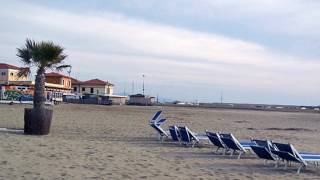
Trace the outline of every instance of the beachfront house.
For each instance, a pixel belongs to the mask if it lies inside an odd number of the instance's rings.
[[[80,95],[88,94],[99,95],[112,95],[113,93],[113,87],[114,85],[106,81],[105,81],[98,79],[94,79],[86,81],[80,81],[76,79],[72,78],[72,87],[73,93]]]
[[[112,104],[118,105],[122,105],[126,104],[127,100],[127,96],[115,95],[113,93],[114,85],[107,81],[105,81],[98,79],[94,79],[86,81],[82,81],[72,78],[72,92],[77,95],[82,97],[87,96],[91,96],[93,95],[98,96],[101,98],[112,102]]]
[[[134,105],[149,106],[154,104],[155,102],[155,97],[143,95],[144,94],[136,94],[134,95],[130,95],[129,98],[128,104],[130,105]]]

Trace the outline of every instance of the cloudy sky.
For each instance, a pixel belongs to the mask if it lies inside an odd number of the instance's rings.
[[[142,74],[146,74],[145,81],[145,93],[163,98],[189,101],[212,102],[219,102],[221,93],[223,93],[223,102],[316,105],[320,105],[320,81],[319,77],[320,63],[320,1],[314,0],[182,0],[97,0],[88,1],[72,0],[67,1],[63,0],[47,1],[35,0],[21,1],[11,0],[1,2],[0,11],[0,62],[4,62],[19,65],[16,55],[16,48],[22,46],[26,38],[31,38],[35,40],[50,40],[63,46],[69,56],[66,62],[73,66],[71,75],[82,80],[97,78],[109,81],[116,85],[115,89],[118,94],[132,93],[132,82],[134,82],[134,93],[142,92]]]

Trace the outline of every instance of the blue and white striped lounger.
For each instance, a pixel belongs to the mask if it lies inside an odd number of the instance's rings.
[[[195,133],[191,131],[185,126],[183,127],[179,127],[178,130],[179,128],[179,133],[181,138],[181,142],[185,144],[186,145],[190,145],[191,143],[192,147],[193,147],[201,141],[199,140],[208,140],[208,137],[205,135],[198,135]]]
[[[171,137],[173,141],[180,141],[181,136],[180,138],[180,136],[178,127],[174,125],[175,126],[169,126],[169,130]]]
[[[210,141],[213,145],[217,146],[216,152],[218,152],[219,149],[223,149],[223,155],[225,154],[227,147],[223,142],[221,139],[220,135],[218,134],[220,133],[211,132],[206,130],[206,134],[208,137]]]
[[[230,133],[228,134],[220,134],[221,139],[228,149],[232,150],[230,156],[232,156],[235,152],[239,151],[238,159],[240,159],[241,155],[251,150],[251,146],[256,144],[250,141],[244,141],[240,142],[233,136],[234,135]]]
[[[313,162],[317,167],[320,160],[320,154],[312,153],[299,153],[291,144],[287,144],[275,143],[276,147],[278,147],[278,150],[273,150],[271,151],[272,153],[277,155],[280,158],[286,161],[285,166],[286,169],[290,161],[291,162],[295,162],[300,164],[300,166],[298,168],[297,173],[299,174],[301,170],[302,169],[307,167],[308,163]]]

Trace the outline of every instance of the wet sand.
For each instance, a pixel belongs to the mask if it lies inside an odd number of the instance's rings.
[[[272,163],[264,165],[262,160],[256,158],[252,155],[245,156],[240,160],[214,153],[215,147],[209,145],[193,148],[182,147],[178,144],[167,140],[162,144],[158,141],[156,133],[148,124],[149,119],[156,110],[162,109],[168,121],[164,128],[172,124],[188,126],[193,131],[202,132],[206,129],[214,131],[231,132],[239,139],[266,138],[285,143],[290,142],[300,151],[320,152],[320,114],[312,113],[296,113],[240,110],[207,109],[203,108],[160,107],[107,106],[63,104],[54,107],[54,118],[52,124],[51,133],[47,136],[29,136],[14,132],[0,132],[0,179],[294,179],[298,178],[305,179],[320,179],[320,168],[310,167],[300,175],[296,174],[296,164],[286,170],[274,168]],[[23,129],[23,110],[28,105],[0,105],[0,127]]]

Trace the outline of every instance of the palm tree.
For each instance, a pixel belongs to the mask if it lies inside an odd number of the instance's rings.
[[[63,65],[64,59],[68,56],[63,52],[64,48],[50,41],[46,41],[36,42],[30,39],[26,39],[25,46],[21,48],[17,48],[17,55],[20,59],[20,61],[24,63],[26,67],[21,69],[18,76],[24,76],[30,73],[30,67],[37,67],[34,92],[33,109],[25,109],[25,134],[48,134],[49,132],[51,122],[52,114],[52,110],[46,109],[45,106],[45,73],[48,69],[60,71],[65,68],[70,67],[70,65]],[[48,125],[49,127],[43,127]]]

